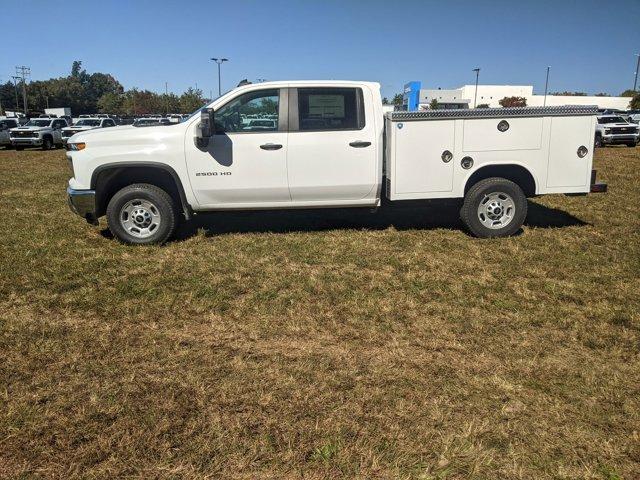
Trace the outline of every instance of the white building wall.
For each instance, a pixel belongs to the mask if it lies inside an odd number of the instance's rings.
[[[546,106],[581,105],[596,105],[602,109],[617,109],[624,110],[628,109],[631,98],[627,97],[611,97],[589,96],[559,96],[547,95]],[[534,95],[527,99],[527,106],[543,106],[544,102],[544,95]]]
[[[544,106],[544,95],[533,95],[533,86],[503,85],[478,85],[476,105],[487,104],[492,108],[501,108],[499,101],[505,97],[524,97],[527,101],[527,106]],[[627,109],[631,99],[627,97],[568,96],[557,96],[547,95],[546,106],[578,105],[596,105],[601,108]],[[469,108],[473,108],[475,85],[465,85],[457,89],[424,89],[420,91],[420,105],[427,108],[434,97],[440,103],[468,103]]]

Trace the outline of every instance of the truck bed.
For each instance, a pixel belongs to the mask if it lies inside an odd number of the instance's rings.
[[[387,179],[387,194],[390,200],[463,197],[466,183],[474,174],[478,175],[487,167],[511,166],[522,169],[530,174],[535,184],[535,194],[558,193],[588,193],[590,185],[597,106],[564,106],[560,107],[539,107],[420,111],[412,112],[388,112],[385,117],[386,151],[384,168]],[[581,157],[577,151],[583,146],[587,153]]]

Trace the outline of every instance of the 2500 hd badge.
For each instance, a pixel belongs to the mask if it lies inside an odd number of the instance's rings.
[[[230,175],[233,173],[231,172],[198,172],[194,175],[199,176],[219,176]]]

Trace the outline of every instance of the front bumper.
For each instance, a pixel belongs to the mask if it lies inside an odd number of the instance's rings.
[[[597,171],[594,169],[592,169],[591,176],[590,189],[590,193],[603,193],[607,192],[608,187],[606,183],[600,182],[596,182]]]
[[[96,215],[95,200],[95,190],[76,190],[70,187],[67,187],[67,197],[69,206],[72,211],[83,218],[89,223],[96,225],[98,223]]]
[[[603,143],[608,144],[625,144],[633,142],[638,143],[640,138],[640,135],[636,134],[611,134],[607,135],[602,135]]]
[[[37,146],[42,145],[42,137],[11,137],[11,144],[15,146]]]

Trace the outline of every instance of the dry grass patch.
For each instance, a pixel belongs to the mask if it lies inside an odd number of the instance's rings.
[[[15,478],[386,478],[419,479],[469,478],[630,479],[640,478],[640,289],[640,149],[610,148],[597,150],[596,164],[611,193],[584,197],[551,196],[533,200],[524,234],[510,239],[476,240],[462,232],[453,207],[438,215],[434,208],[393,207],[372,215],[363,210],[209,215],[181,231],[180,239],[163,247],[124,247],[71,215],[65,203],[66,164],[62,152],[0,151],[0,477]]]

